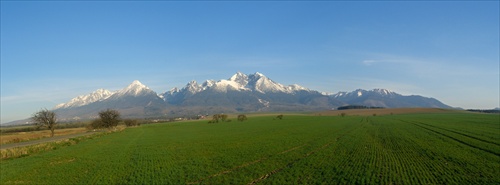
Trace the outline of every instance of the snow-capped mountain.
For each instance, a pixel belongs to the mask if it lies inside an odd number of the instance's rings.
[[[82,95],[72,99],[69,102],[65,103],[58,104],[54,109],[66,108],[83,106],[92,103],[99,101],[105,100],[115,93],[105,89],[99,89],[87,95]]]
[[[86,96],[82,96],[83,98],[75,98],[67,103],[58,105],[54,109],[61,119],[71,119],[75,118],[88,119],[96,116],[99,111],[109,108],[118,110],[122,113],[124,117],[144,117],[161,114],[165,106],[165,102],[152,90],[140,82],[136,80],[126,87],[120,90],[114,92],[99,90]],[[92,98],[84,98],[88,96],[89,97],[102,97],[98,99],[90,101],[84,101]],[[76,101],[81,100],[83,101]]]
[[[181,88],[173,88],[169,91],[158,94],[137,80],[124,88],[113,92],[106,90],[100,89],[87,95],[79,96],[70,100],[69,102],[57,105],[54,109],[60,118],[67,119],[78,117],[83,119],[94,118],[99,111],[109,108],[119,110],[123,117],[171,117],[218,113],[268,111],[309,111],[330,109],[346,105],[359,105],[383,107],[430,107],[451,108],[435,99],[415,95],[406,96],[384,89],[364,90],[360,89],[350,92],[340,92],[335,94],[323,93],[306,88],[296,84],[290,85],[283,85],[272,80],[261,73],[245,74],[238,72],[227,79],[217,80],[207,80],[200,84],[193,80]]]
[[[170,105],[186,107],[187,106],[205,107],[209,106],[216,107],[222,107],[240,111],[273,110],[277,107],[301,107],[299,105],[303,105],[308,103],[309,108],[320,105],[321,104],[321,108],[329,108],[323,103],[312,103],[319,94],[319,93],[300,86],[296,84],[287,86],[277,83],[260,73],[256,73],[247,75],[239,72],[229,78],[216,81],[214,80],[208,80],[201,84],[194,81],[189,82],[186,86],[180,89],[176,88],[159,95]]]
[[[201,92],[206,90],[219,92],[238,91],[243,91],[258,92],[263,94],[268,93],[294,93],[298,91],[310,91],[310,90],[299,85],[295,84],[287,86],[283,85],[279,83],[275,82],[264,75],[257,72],[254,74],[247,75],[240,72],[238,72],[227,80],[225,79],[217,81],[213,80],[208,80],[201,84],[199,84],[195,81],[189,82],[185,87],[181,89],[175,88],[160,95],[167,99],[168,96],[172,96],[184,92],[193,95]]]
[[[124,88],[116,92],[113,96],[123,96],[127,95],[132,96],[138,96],[145,93],[155,92],[148,87],[141,83],[140,81],[136,80],[131,83],[131,84]]]
[[[361,89],[357,89],[357,90],[350,92],[339,92],[330,96],[333,96],[335,98],[339,98],[360,97],[370,95],[376,95],[388,97],[393,96],[397,96],[401,94],[396,93],[386,89],[374,89],[370,91],[365,90]]]
[[[437,100],[433,98],[429,98],[416,95],[405,96],[391,91],[386,89],[374,89],[369,91],[361,89],[356,90],[351,92],[341,92],[331,95],[331,97],[338,100],[350,105],[360,105],[376,107],[386,107],[390,108],[405,107],[422,107],[445,108],[452,108],[449,106],[444,104]]]
[[[75,98],[66,103],[61,103],[54,107],[54,109],[58,109],[74,107],[78,107],[105,100],[109,98],[119,98],[123,96],[138,96],[142,94],[152,93],[157,94],[139,81],[135,80],[128,86],[120,90],[114,92],[104,89],[99,89],[87,95],[82,95]]]

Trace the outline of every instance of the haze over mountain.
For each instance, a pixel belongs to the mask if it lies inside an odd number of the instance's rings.
[[[324,93],[295,84],[291,85],[284,85],[274,81],[259,72],[249,75],[238,72],[229,78],[220,80],[207,80],[200,84],[196,81],[191,81],[181,88],[174,88],[166,92],[158,93],[136,80],[126,87],[114,92],[104,89],[99,89],[87,95],[83,95],[73,98],[68,102],[57,105],[54,110],[62,120],[81,119],[88,119],[96,117],[98,111],[109,108],[118,110],[126,117],[136,117],[140,118],[151,117],[167,117],[190,116],[201,114],[244,112],[302,111],[328,110],[347,105],[360,105],[392,108],[403,107],[419,107],[452,108],[435,99],[416,95],[406,96],[384,89],[364,90],[360,89],[350,92]]]

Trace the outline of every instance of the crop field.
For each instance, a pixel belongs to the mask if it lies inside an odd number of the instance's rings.
[[[1,161],[0,184],[202,184],[500,184],[500,115],[452,113],[437,113],[373,116],[315,116],[285,115],[283,120],[273,119],[274,116],[249,117],[247,121],[241,122],[235,121],[223,123],[209,124],[205,121],[167,123],[142,126],[92,139],[82,141],[77,144],[46,152],[20,158]]]

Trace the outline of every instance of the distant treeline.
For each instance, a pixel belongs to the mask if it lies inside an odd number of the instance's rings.
[[[499,114],[500,113],[500,109],[489,109],[485,110],[479,109],[467,109],[467,111],[473,112],[488,113],[495,113]]]
[[[342,106],[337,108],[337,110],[341,110],[356,109],[384,109],[384,107],[371,107],[360,105],[350,105],[346,106]]]

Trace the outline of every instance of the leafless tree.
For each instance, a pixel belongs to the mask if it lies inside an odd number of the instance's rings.
[[[57,124],[57,118],[55,112],[47,110],[48,109],[43,109],[33,114],[32,118],[31,118],[34,123],[39,127],[44,127],[48,128],[51,132],[51,137],[55,136],[54,135],[55,127]]]

